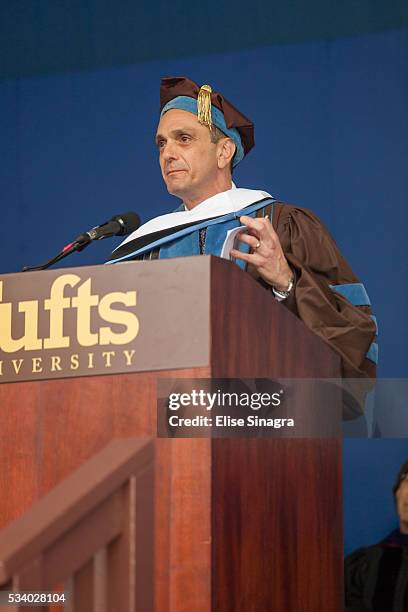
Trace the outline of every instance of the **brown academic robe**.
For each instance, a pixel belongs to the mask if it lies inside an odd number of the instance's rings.
[[[295,292],[283,303],[312,330],[337,351],[342,360],[342,373],[344,377],[355,378],[366,377],[375,378],[376,372],[375,364],[366,358],[366,354],[376,334],[375,324],[371,317],[371,308],[367,306],[354,306],[344,297],[328,286],[360,282],[340,252],[334,240],[318,218],[308,209],[278,203],[274,205],[273,225],[279,237],[284,253],[296,276]]]
[[[307,209],[280,202],[274,202],[272,222],[280,240],[286,257],[295,274],[295,285],[291,295],[281,303],[298,317],[341,356],[342,376],[346,379],[359,379],[359,383],[346,382],[344,418],[352,418],[361,412],[367,390],[373,387],[373,380],[376,375],[376,365],[365,356],[376,335],[376,327],[371,315],[371,308],[367,306],[355,306],[347,299],[328,286],[360,282],[340,252],[332,237],[318,218]],[[256,217],[271,216],[272,207],[269,205],[258,210]],[[140,257],[142,259],[155,259],[160,255],[157,249]],[[257,277],[257,279],[266,290],[271,291],[270,286]]]
[[[352,418],[361,413],[366,393],[373,387],[376,374],[376,364],[365,356],[376,335],[376,326],[371,316],[371,306],[355,306],[347,299],[328,286],[360,282],[340,252],[334,240],[322,223],[310,210],[282,203],[274,203],[273,225],[277,233],[286,257],[295,274],[296,280],[294,292],[282,303],[304,322],[313,331],[341,356],[342,375],[344,379],[360,379],[356,381],[342,381],[345,387],[344,400],[344,418]]]

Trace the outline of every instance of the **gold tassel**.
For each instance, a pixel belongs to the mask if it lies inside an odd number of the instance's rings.
[[[205,125],[212,129],[211,99],[212,88],[208,85],[203,85],[200,89],[197,100],[198,120],[201,124]]]

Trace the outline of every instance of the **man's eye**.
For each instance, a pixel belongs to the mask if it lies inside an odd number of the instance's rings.
[[[191,139],[191,137],[187,135],[182,135],[180,138],[181,141],[184,142],[189,142]]]
[[[165,144],[165,141],[163,140],[161,140],[157,142],[157,145],[159,149],[163,148]]]

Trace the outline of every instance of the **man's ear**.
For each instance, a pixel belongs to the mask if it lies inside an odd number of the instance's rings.
[[[217,144],[217,158],[218,168],[222,169],[230,165],[232,159],[234,155],[236,150],[236,146],[234,142],[231,138],[222,138]]]

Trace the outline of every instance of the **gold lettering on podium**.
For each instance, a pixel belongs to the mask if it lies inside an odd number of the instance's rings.
[[[18,359],[20,360],[13,359],[12,362],[15,373],[18,374],[21,368],[22,362],[23,364],[24,359]]]
[[[33,357],[32,360],[32,373],[41,373],[42,371],[42,358],[40,357]]]
[[[79,355],[77,354],[72,354],[70,358],[70,369],[75,370],[77,370],[79,367]]]
[[[55,355],[51,357],[51,371],[62,371],[61,363],[61,359],[59,356],[55,356]]]
[[[112,363],[111,362],[111,357],[114,357],[115,355],[115,351],[105,351],[107,352],[102,352],[102,355],[105,359],[105,367],[111,367]]]
[[[38,338],[38,301],[33,300],[19,302],[18,307],[18,311],[24,314],[24,334],[18,339],[12,339],[12,303],[0,303],[0,346],[3,351],[9,353],[17,352],[22,349],[31,350],[42,349],[42,340]],[[0,281],[0,302],[2,302],[3,294],[3,281]]]
[[[98,295],[92,295],[91,290],[91,280],[90,278],[79,287],[77,297],[72,298],[72,306],[77,308],[77,340],[81,346],[93,346],[98,344],[98,333],[91,333],[91,308],[98,305],[99,299]]]
[[[132,360],[135,353],[135,351],[134,349],[130,350],[131,351],[125,349],[123,352],[126,359],[126,364],[127,366],[131,366],[132,364]]]
[[[139,334],[139,319],[135,311],[138,296],[136,290],[92,293],[92,278],[70,273],[63,273],[53,279],[48,294],[42,294],[39,299],[2,301],[7,280],[0,280],[0,377],[13,379],[30,377],[41,378],[48,375],[59,376],[77,369],[79,373],[92,370],[99,374],[101,369],[125,369],[134,366],[136,351],[131,344]],[[109,345],[124,347],[120,351],[108,350]],[[27,359],[26,351],[35,352]],[[4,353],[11,354],[9,359],[4,359]],[[18,287],[19,295],[21,291],[21,283]]]
[[[121,310],[113,309],[112,306],[115,302],[127,306],[136,306],[136,291],[130,291],[126,292],[113,292],[106,295],[101,299],[98,310],[101,317],[107,322],[122,325],[127,329],[123,332],[117,333],[112,331],[111,327],[100,327],[100,337],[99,341],[101,345],[112,344],[120,345],[127,344],[136,338],[139,330],[139,322],[137,317],[134,313]]]
[[[50,311],[50,336],[44,340],[44,349],[70,347],[70,337],[63,335],[63,316],[64,310],[70,308],[71,304],[71,298],[64,297],[64,289],[67,285],[74,287],[81,280],[79,276],[72,274],[67,274],[59,277],[55,280],[51,288],[51,293],[50,298],[44,301],[44,309]]]

